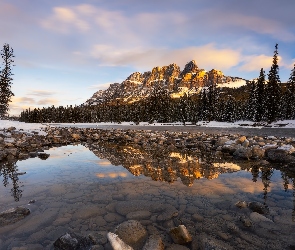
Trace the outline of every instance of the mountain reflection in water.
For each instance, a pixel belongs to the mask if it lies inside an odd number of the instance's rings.
[[[237,171],[244,170],[251,173],[253,182],[257,182],[261,179],[263,186],[263,193],[264,203],[266,204],[267,198],[272,176],[277,166],[273,165],[264,165],[257,162],[243,161],[235,162],[228,159],[224,159],[219,155],[217,156],[211,152],[196,150],[180,150],[174,149],[171,152],[167,147],[145,148],[139,145],[120,145],[112,143],[104,143],[100,144],[85,144],[84,146],[94,153],[99,159],[107,159],[114,166],[122,166],[135,176],[143,175],[150,178],[155,181],[160,181],[172,183],[180,179],[183,184],[189,187],[193,185],[195,180],[205,178],[209,180],[217,178],[221,174],[237,172]],[[10,191],[15,201],[19,201],[22,196],[23,188],[20,181],[21,177],[26,172],[19,172],[17,165],[17,161],[12,161],[0,162],[0,175],[4,187],[8,187],[9,183],[12,187]],[[281,177],[283,181],[283,189],[287,192],[289,185],[292,185],[293,193],[293,200],[294,206],[292,219],[295,221],[295,174],[284,170],[280,167]],[[126,174],[117,172],[107,175],[113,178],[126,176]],[[108,176],[103,173],[94,174],[99,178]]]

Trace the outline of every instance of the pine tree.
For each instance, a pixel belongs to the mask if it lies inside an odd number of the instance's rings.
[[[287,84],[287,88],[284,100],[285,100],[285,111],[286,109],[285,119],[295,119],[295,65],[294,63],[294,68],[292,69],[290,77]]]
[[[261,68],[260,73],[256,86],[255,95],[256,101],[255,112],[254,121],[258,121],[259,122],[263,120],[265,111],[265,74],[263,68]]]
[[[11,67],[15,65],[13,65],[14,60],[13,59],[14,57],[12,48],[10,48],[9,44],[4,44],[2,49],[1,52],[1,56],[3,60],[3,68],[0,72],[0,119],[8,114],[9,106],[9,102],[11,102],[11,97],[14,96],[13,92],[11,91],[12,79],[13,81],[12,76],[13,76]]]
[[[279,113],[281,96],[281,88],[279,75],[278,56],[278,44],[276,44],[273,58],[273,62],[270,70],[268,76],[268,82],[266,88],[266,113],[267,121],[270,123],[276,121],[280,115]]]

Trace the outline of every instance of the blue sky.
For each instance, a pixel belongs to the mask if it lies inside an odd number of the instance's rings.
[[[105,89],[110,83],[121,82],[133,72],[137,71],[142,72],[150,70],[155,66],[163,66],[172,63],[178,64],[182,69],[188,61],[195,60],[200,68],[208,70],[213,68],[221,70],[227,75],[251,79],[258,76],[261,66],[268,72],[271,64],[275,44],[279,43],[280,69],[281,81],[287,81],[295,60],[295,1],[291,0],[276,1],[272,0],[250,0],[246,1],[226,0],[160,0],[108,0],[87,0],[83,1],[67,0],[0,0],[0,46],[7,42],[14,49],[15,61],[13,86],[12,90],[15,95],[10,106],[10,114],[19,114],[22,108],[81,104],[91,97],[93,93],[100,89]]]

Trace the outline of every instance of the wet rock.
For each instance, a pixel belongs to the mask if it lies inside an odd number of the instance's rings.
[[[206,250],[234,250],[234,248],[228,244],[220,240],[218,240],[212,237],[204,235],[202,235],[200,240],[200,244],[199,249]]]
[[[239,208],[246,208],[248,205],[246,201],[239,201],[234,205],[237,206]]]
[[[250,219],[244,217],[240,217],[240,221],[242,222],[244,226],[249,227],[253,226],[252,225],[252,223]]]
[[[192,215],[193,220],[194,220],[198,222],[202,222],[204,219],[204,217],[196,213]]]
[[[167,248],[165,249],[168,250],[189,250],[189,248],[182,245],[177,244],[173,244],[171,245]]]
[[[259,202],[249,202],[248,206],[250,210],[253,210],[251,211],[256,212],[262,214],[267,214],[269,213],[269,209],[268,206],[263,204]]]
[[[183,225],[178,225],[180,226],[171,229],[169,233],[170,233],[171,238],[173,239],[174,243],[179,244],[184,244],[188,243],[192,241],[192,238],[186,227]]]
[[[134,249],[127,244],[121,239],[120,240],[119,236],[113,233],[109,232],[107,235],[107,237],[113,249],[114,250],[132,250]]]
[[[136,220],[149,219],[151,215],[152,214],[148,211],[144,210],[140,211],[139,211],[128,213],[126,216],[126,218],[129,220]]]
[[[91,232],[88,236],[90,240],[91,240],[93,244],[98,245],[102,245],[106,244],[108,239],[107,238],[107,233],[109,232],[105,231],[94,231],[96,232]]]
[[[22,207],[17,207],[5,211],[1,213],[0,214],[0,226],[3,226],[12,224],[23,219],[30,214],[30,210],[28,208]]]
[[[54,246],[56,250],[89,250],[92,245],[92,243],[90,239],[82,236],[80,236],[74,233],[67,233],[63,235],[54,242]]]
[[[140,222],[135,220],[129,220],[122,223],[115,228],[115,232],[119,237],[121,239],[126,243],[135,249],[141,249],[147,237],[147,233],[146,229],[142,226]]]
[[[164,245],[162,239],[159,235],[151,235],[147,240],[143,248],[143,250],[164,250]]]
[[[269,222],[273,223],[273,221],[267,218],[261,214],[260,214],[256,212],[252,212],[250,215],[250,219],[254,222],[258,223],[261,222]]]
[[[240,148],[238,148],[233,154],[233,156],[237,159],[248,159],[252,156],[252,152],[251,149],[242,147]]]
[[[49,158],[50,154],[44,153],[38,153],[38,158],[42,159],[40,160],[45,160]]]
[[[286,163],[290,162],[295,161],[295,157],[287,154],[289,153],[285,150],[279,149],[272,149],[267,152],[267,154],[268,160],[273,162],[282,163]]]
[[[236,146],[230,145],[226,145],[222,146],[221,152],[230,154],[231,155],[237,150],[237,146],[235,145]]]

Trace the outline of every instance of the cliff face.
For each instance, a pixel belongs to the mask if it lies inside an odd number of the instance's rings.
[[[224,76],[222,71],[214,69],[207,71],[199,68],[194,60],[192,60],[186,64],[183,70],[181,71],[179,66],[174,63],[167,66],[159,67],[155,67],[151,70],[143,73],[135,72],[129,76],[121,83],[117,83],[111,84],[109,88],[103,91],[101,90],[95,93],[85,104],[90,105],[94,105],[102,102],[106,102],[118,99],[125,101],[135,101],[148,96],[155,84],[160,84],[172,93],[178,93],[180,89],[195,90],[201,87],[205,87],[214,84],[223,84],[233,82],[240,78],[234,77]]]

